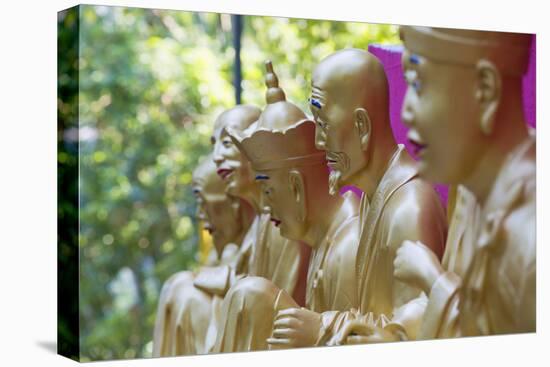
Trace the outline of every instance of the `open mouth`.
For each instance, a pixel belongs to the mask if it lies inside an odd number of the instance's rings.
[[[224,169],[222,168],[217,170],[217,174],[224,180],[233,173],[233,170],[229,169]]]
[[[326,157],[327,164],[329,167],[333,167],[337,165],[339,161],[334,157],[332,155],[328,154]]]
[[[279,220],[273,217],[270,218],[270,219],[274,224],[277,227],[279,227],[280,223],[281,225],[281,220]]]
[[[412,146],[413,150],[416,155],[420,155],[424,150],[427,146],[427,145],[422,143],[420,138],[419,138],[418,134],[414,133],[409,133],[407,137],[408,140]]]

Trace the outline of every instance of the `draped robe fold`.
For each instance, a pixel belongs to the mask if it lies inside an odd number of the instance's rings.
[[[345,196],[342,204],[332,221],[331,225],[323,239],[312,251],[309,264],[306,288],[306,308],[319,313],[334,310],[347,310],[357,304],[354,266],[357,246],[356,235],[358,228],[358,209],[357,200],[350,191]],[[274,319],[278,311],[299,306],[286,290],[282,289],[267,279],[258,277],[248,277],[237,282],[228,292],[223,302],[222,322],[213,352],[228,352],[262,350],[268,349],[266,339],[271,336]]]

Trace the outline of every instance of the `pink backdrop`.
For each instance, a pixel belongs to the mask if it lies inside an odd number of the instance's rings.
[[[409,143],[406,138],[407,128],[401,121],[401,108],[406,90],[406,85],[402,71],[401,60],[401,55],[403,48],[400,46],[390,46],[370,45],[368,49],[373,54],[379,58],[385,69],[388,78],[390,98],[390,113],[391,123],[395,138],[397,142],[405,145],[410,154],[414,157],[413,151]],[[536,127],[536,38],[533,36],[529,66],[528,70],[523,79],[523,98],[525,119],[530,126]],[[444,204],[447,202],[447,187],[443,185],[435,185],[435,188],[439,193]],[[353,190],[359,196],[361,192],[357,187],[346,186],[341,191]]]

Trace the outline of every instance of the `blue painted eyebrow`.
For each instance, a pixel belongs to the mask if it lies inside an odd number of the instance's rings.
[[[409,61],[413,64],[416,65],[420,64],[420,59],[418,55],[413,54],[409,57]]]
[[[320,109],[322,108],[322,107],[321,103],[317,100],[313,98],[309,98],[311,105],[312,105]]]
[[[258,180],[268,180],[269,178],[269,176],[265,175],[256,175],[255,179]]]

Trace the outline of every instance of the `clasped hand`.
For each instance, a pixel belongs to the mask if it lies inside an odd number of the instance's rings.
[[[357,319],[348,321],[340,331],[329,341],[328,345],[359,344],[374,343],[396,341],[400,339],[391,332],[377,325],[371,320],[369,322],[369,318],[365,317],[366,318]]]
[[[303,308],[291,308],[279,311],[275,318],[272,335],[267,341],[270,349],[306,347],[315,346],[320,334],[321,326],[321,315],[317,313],[302,307]]]

